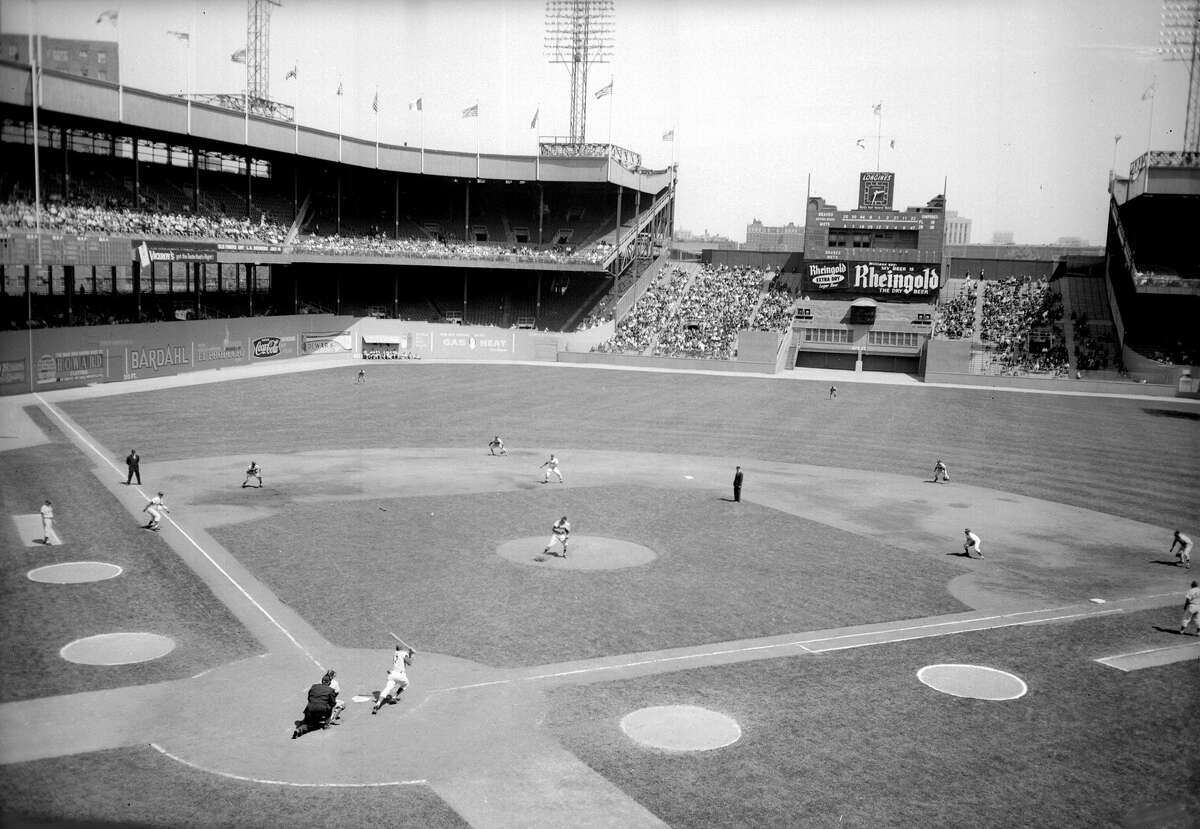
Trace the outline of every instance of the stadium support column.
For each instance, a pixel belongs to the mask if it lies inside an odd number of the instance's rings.
[[[398,266],[395,270],[393,280],[393,301],[392,318],[394,319],[398,318],[398,289],[399,283],[400,269]]]
[[[199,153],[198,147],[193,146],[192,151],[193,181],[193,192],[192,207],[193,215],[199,215],[200,174]]]
[[[252,159],[248,153],[245,157],[246,171],[246,185],[245,214],[247,219],[252,218],[252,192],[251,187],[252,177],[251,173],[252,165]]]
[[[69,201],[70,197],[70,183],[69,160],[68,148],[69,146],[69,132],[66,127],[60,127],[60,140],[62,148],[63,183],[62,190],[62,194],[64,201]]]
[[[192,283],[194,302],[194,318],[198,320],[201,316],[201,298],[200,293],[201,289],[202,273],[204,266],[201,262],[196,262],[192,264],[192,275],[193,283]]]
[[[132,148],[132,158],[134,181],[134,194],[135,198],[134,205],[134,209],[140,209],[141,205],[140,180],[140,175],[138,157],[138,140],[135,136],[131,138]]]
[[[341,233],[342,181],[342,176],[340,166],[336,174],[336,193],[335,216],[335,231],[340,237]]]
[[[535,318],[540,321],[541,307],[542,285],[542,272],[539,270],[537,274],[537,282],[535,306]]]
[[[460,324],[466,325],[467,314],[468,294],[468,278],[469,270],[464,268],[463,273],[463,290],[462,319]]]
[[[298,216],[298,162],[295,162],[292,169],[293,175],[293,214],[292,221],[295,222]]]
[[[256,265],[252,263],[246,265],[247,271],[248,314],[251,318],[254,316],[254,294],[256,283]]]
[[[621,227],[622,202],[623,186],[617,185],[617,197],[615,235],[615,241],[614,246],[619,248],[621,241],[620,235]]]
[[[469,230],[470,214],[470,180],[465,183],[465,200],[464,227],[463,242],[470,242]]]
[[[539,182],[538,187],[539,200],[538,213],[538,245],[544,244],[543,238],[544,220],[544,186]]]
[[[341,315],[341,275],[340,272],[335,279],[335,311],[336,315]]]
[[[399,229],[400,190],[400,183],[399,172],[394,176],[394,238],[398,240],[400,238]]]

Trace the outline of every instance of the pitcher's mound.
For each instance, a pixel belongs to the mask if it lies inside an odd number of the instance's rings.
[[[67,661],[90,665],[121,665],[142,662],[162,657],[174,649],[176,643],[168,637],[145,632],[123,632],[96,635],[71,642],[60,650],[61,657]]]
[[[924,667],[917,672],[917,678],[924,684],[940,692],[955,696],[994,701],[1012,700],[1022,697],[1028,690],[1026,683],[1014,674],[985,666],[962,664],[937,664]]]
[[[650,706],[624,716],[620,723],[622,731],[634,741],[647,746],[673,751],[700,751],[716,749],[736,742],[741,736],[741,730],[736,720],[723,714],[700,707],[688,705]]]
[[[612,570],[644,565],[654,560],[658,556],[651,549],[631,542],[605,537],[572,535],[569,542],[567,557],[563,559],[561,548],[556,544],[549,553],[543,555],[542,551],[549,537],[548,533],[540,536],[515,539],[501,544],[497,549],[498,555],[514,563],[545,568],[576,570]]]

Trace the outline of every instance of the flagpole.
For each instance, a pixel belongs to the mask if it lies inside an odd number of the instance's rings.
[[[615,95],[613,91],[613,79],[610,75],[609,93],[608,96],[610,101],[609,106],[608,142],[610,158],[612,151],[612,142],[611,138],[612,134],[613,104],[613,99]]]
[[[375,91],[375,95],[373,103],[373,107],[375,112],[376,128],[375,151],[375,160],[376,168],[379,169],[380,153],[379,147],[380,141],[380,119],[378,101],[378,85]]]
[[[1150,153],[1151,149],[1154,109],[1154,105],[1156,96],[1156,75],[1152,77],[1152,82],[1149,90],[1150,96],[1150,107],[1147,134],[1146,151]]]
[[[339,84],[337,92],[338,102],[338,162],[342,163],[342,141],[343,119],[343,100],[344,96],[343,83],[339,75]]]
[[[882,123],[882,106],[880,101],[877,112],[877,162],[875,168],[876,172],[881,169],[881,161],[880,163],[881,149]]]
[[[477,99],[475,106],[474,126],[475,142],[476,166],[476,178],[480,178],[480,154],[479,143],[478,124],[479,120],[478,103]]]
[[[302,99],[301,81],[298,69],[298,58],[294,64],[295,76],[297,83],[297,91],[296,102],[293,112],[293,118],[295,129],[295,154],[299,155],[299,104]]]
[[[123,82],[122,69],[120,62],[122,57],[121,42],[120,6],[118,3],[117,10],[116,26],[117,44],[118,48],[117,53],[118,67],[117,65],[118,81],[118,122],[123,122]]]
[[[40,218],[40,190],[38,113],[40,84],[40,39],[35,36],[36,27],[35,4],[31,2],[29,6],[29,51],[33,132],[32,136],[34,177],[36,253],[37,272],[40,276],[42,264],[42,244]],[[32,328],[32,303],[33,279],[29,277],[26,281],[28,346],[29,354],[26,369],[29,377],[30,391],[34,391],[33,337]],[[35,39],[37,53],[35,57]]]

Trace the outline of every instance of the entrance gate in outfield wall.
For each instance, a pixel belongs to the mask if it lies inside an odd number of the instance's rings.
[[[913,374],[919,373],[919,357],[915,356],[887,355],[874,355],[868,354],[863,356],[863,371],[870,371],[895,372]]]

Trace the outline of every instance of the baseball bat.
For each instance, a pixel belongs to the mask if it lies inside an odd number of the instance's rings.
[[[404,647],[409,650],[414,650],[403,640],[393,632],[389,630],[388,632],[390,636],[396,640],[400,644]]]

